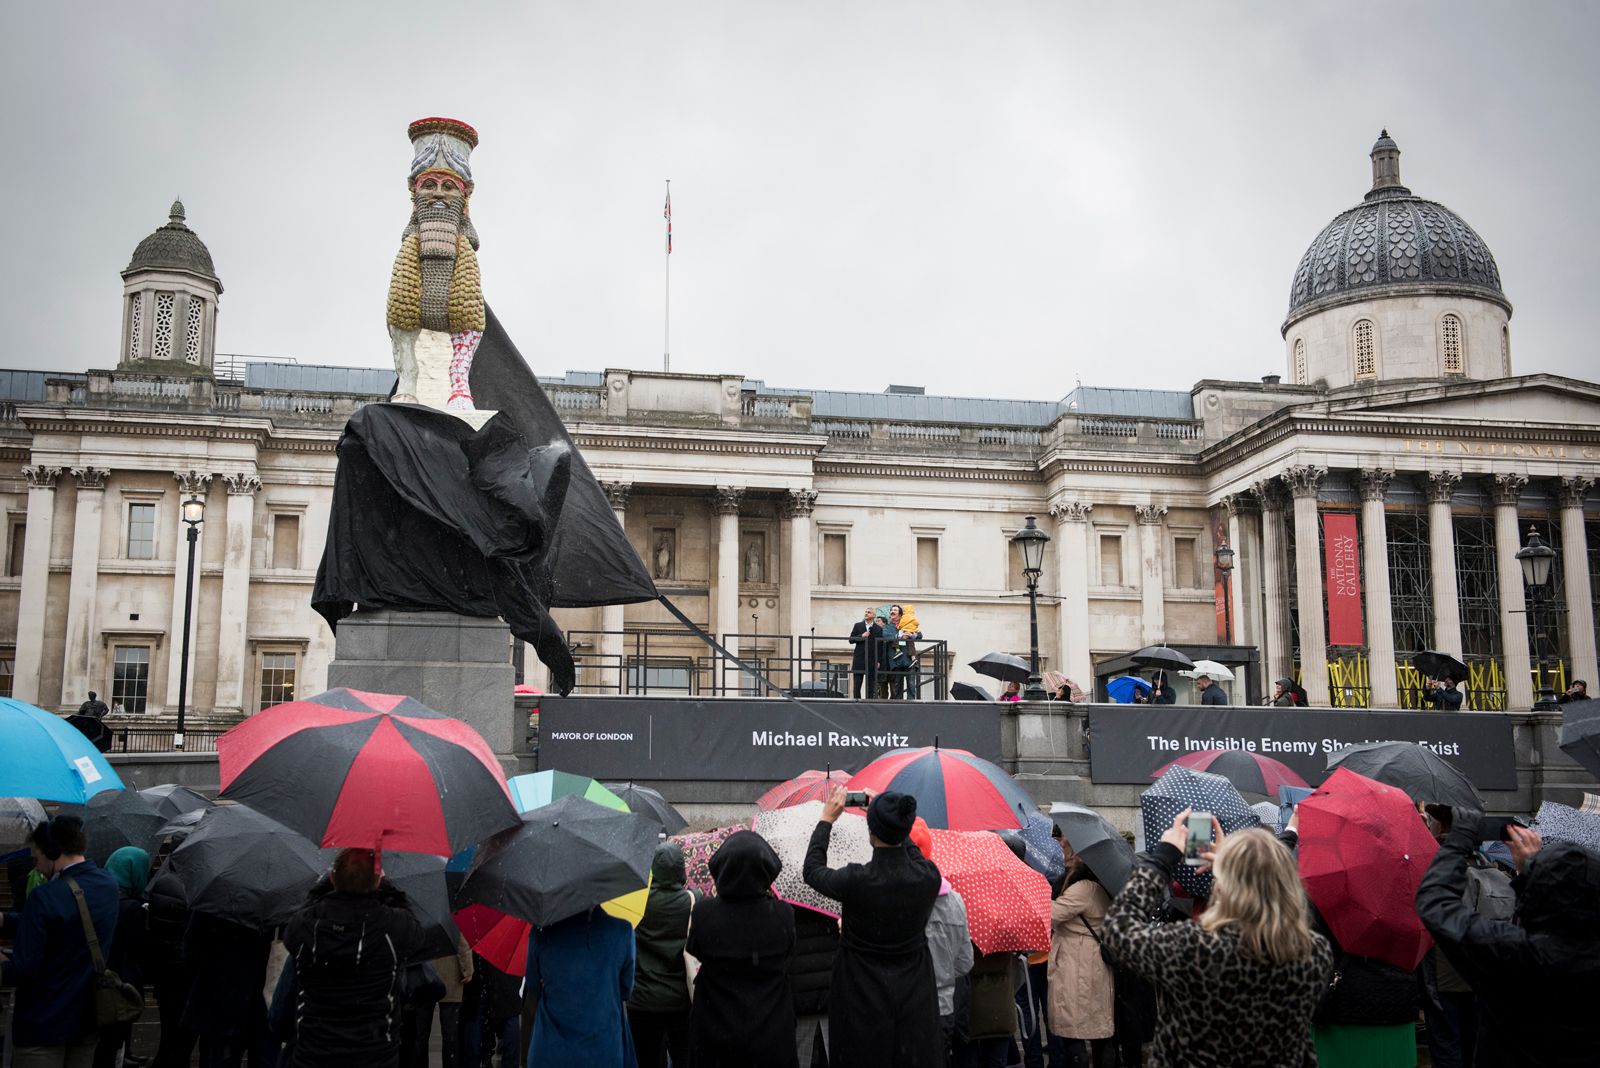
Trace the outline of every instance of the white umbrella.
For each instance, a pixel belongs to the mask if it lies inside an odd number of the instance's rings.
[[[1532,823],[1533,828],[1547,841],[1561,840],[1575,843],[1600,850],[1600,816],[1551,801],[1545,800]]]
[[[773,892],[779,899],[837,917],[840,911],[840,903],[819,893],[803,881],[804,856],[823,809],[822,801],[812,801],[791,807],[757,812],[752,829],[766,839],[782,861],[782,869],[773,884]],[[839,868],[852,863],[869,863],[873,857],[865,816],[846,812],[835,822],[830,839],[828,862],[829,868]]]
[[[18,797],[0,797],[0,850],[8,851],[22,845],[36,826],[47,818],[43,808],[35,799]]]
[[[1252,810],[1260,817],[1263,826],[1276,833],[1280,831],[1281,812],[1279,806],[1272,802],[1262,802],[1251,805]]]
[[[1196,661],[1192,669],[1181,670],[1178,674],[1190,678],[1196,678],[1204,674],[1213,680],[1232,681],[1235,677],[1233,672],[1226,666],[1211,660]]]

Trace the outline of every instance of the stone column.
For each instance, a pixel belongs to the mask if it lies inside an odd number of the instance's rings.
[[[1531,708],[1534,698],[1528,629],[1527,596],[1520,562],[1515,556],[1522,546],[1518,525],[1518,501],[1529,479],[1521,473],[1496,474],[1490,486],[1495,500],[1496,555],[1499,599],[1499,620],[1506,678],[1508,710],[1519,711]]]
[[[1062,498],[1051,504],[1049,511],[1057,523],[1058,549],[1057,553],[1059,602],[1057,614],[1057,661],[1066,675],[1081,688],[1092,692],[1094,686],[1089,629],[1089,584],[1088,517],[1093,505],[1087,502]]]
[[[718,519],[718,532],[715,598],[715,614],[712,622],[714,636],[736,657],[739,652],[737,639],[731,636],[739,630],[739,545],[739,509],[745,491],[743,487],[719,487],[715,489],[713,507]],[[725,672],[721,678],[725,685],[729,684],[729,677]]]
[[[1326,646],[1326,626],[1323,596],[1323,581],[1317,492],[1327,469],[1316,465],[1294,465],[1287,469],[1285,476],[1293,496],[1296,561],[1296,580],[1299,620],[1301,684],[1307,693],[1308,704],[1315,706],[1329,703]]]
[[[1244,615],[1246,642],[1256,647],[1260,660],[1257,668],[1262,672],[1265,692],[1270,693],[1272,680],[1265,677],[1267,667],[1265,646],[1266,636],[1262,592],[1265,563],[1262,541],[1262,516],[1259,499],[1250,491],[1237,495],[1240,531],[1243,541],[1235,548],[1243,558],[1243,564],[1236,563],[1235,580],[1236,602]]]
[[[70,707],[87,699],[87,690],[93,686],[92,666],[97,606],[97,585],[105,484],[110,471],[100,468],[83,467],[71,469],[78,486],[73,536],[72,559],[62,677],[61,705]]]
[[[624,605],[609,605],[602,607],[600,628],[602,632],[597,649],[599,661],[594,670],[595,681],[606,692],[626,692],[627,673]],[[602,485],[620,526],[626,531],[626,511],[631,492],[631,483],[605,481]]]
[[[1385,709],[1399,708],[1399,699],[1394,647],[1390,580],[1388,567],[1386,517],[1384,499],[1394,472],[1384,469],[1365,469],[1358,472],[1362,496],[1362,545],[1366,640],[1371,691],[1371,707]]]
[[[223,578],[218,626],[217,677],[215,707],[220,714],[244,714],[246,707],[246,681],[249,675],[247,637],[250,591],[251,559],[254,529],[254,500],[262,485],[260,478],[251,472],[222,475],[227,490],[226,535]]]
[[[1164,600],[1164,573],[1161,537],[1161,525],[1168,508],[1162,505],[1135,505],[1136,516],[1140,526],[1142,633],[1142,641],[1146,645],[1163,643],[1165,639]]]
[[[787,596],[789,615],[788,630],[794,642],[793,655],[798,663],[815,652],[812,648],[802,646],[802,639],[809,637],[812,625],[813,540],[811,526],[811,517],[818,494],[814,489],[790,490],[783,502],[783,515],[788,520],[789,559],[787,581]],[[796,685],[807,676],[802,675],[792,681]]]
[[[1246,611],[1248,582],[1245,540],[1246,514],[1254,502],[1245,494],[1231,494],[1221,501],[1228,517],[1227,530],[1227,545],[1234,553],[1232,570],[1227,579],[1228,611],[1231,617],[1232,642],[1236,645],[1251,645],[1252,633],[1248,625]]]
[[[1459,472],[1441,470],[1428,472],[1429,524],[1434,625],[1434,648],[1457,658],[1462,656],[1462,645],[1451,500],[1454,489],[1461,477]]]
[[[56,481],[62,470],[58,467],[26,466],[22,468],[29,488],[21,588],[18,606],[18,621],[14,664],[13,697],[36,705],[40,699],[44,630],[48,595],[49,573]]]
[[[1572,671],[1569,677],[1585,680],[1592,695],[1600,683],[1592,605],[1593,593],[1589,577],[1587,536],[1583,509],[1585,496],[1593,485],[1593,479],[1580,476],[1561,478],[1557,485],[1561,508],[1561,535],[1568,632]]]
[[[1276,478],[1255,482],[1250,489],[1261,506],[1263,587],[1262,610],[1266,664],[1265,689],[1271,693],[1271,686],[1278,678],[1293,678],[1293,665],[1290,647],[1292,634],[1288,614],[1288,600],[1285,585],[1287,571],[1283,527],[1285,496],[1280,482]]]
[[[190,470],[173,473],[179,487],[179,508],[173,517],[175,532],[175,562],[172,604],[168,634],[169,659],[165,698],[167,708],[175,714],[177,708],[180,673],[183,667],[182,647],[188,560],[187,526],[181,520],[181,503],[192,495],[207,498],[211,474]],[[195,684],[194,663],[197,654],[199,622],[193,613],[191,604],[190,654],[188,664],[188,706],[193,709]],[[196,550],[194,587],[194,601],[198,602],[203,568],[204,530],[202,525]]]

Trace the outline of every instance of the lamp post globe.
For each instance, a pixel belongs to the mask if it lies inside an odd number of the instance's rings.
[[[1217,546],[1214,555],[1214,564],[1223,581],[1223,597],[1225,632],[1225,642],[1230,645],[1234,643],[1231,597],[1231,575],[1234,565],[1235,554],[1231,547],[1224,542]]]
[[[1030,673],[1022,695],[1023,700],[1036,701],[1047,700],[1048,696],[1042,687],[1039,662],[1037,611],[1037,587],[1043,568],[1043,558],[1046,544],[1052,539],[1036,526],[1036,516],[1030,515],[1025,518],[1025,525],[1011,539],[1019,546],[1023,559],[1023,571],[1029,594],[1030,624]]]
[[[198,495],[192,495],[181,503],[181,518],[187,529],[187,565],[176,721],[173,743],[175,750],[183,750],[185,743],[185,726],[194,586],[194,577],[199,525],[203,522],[205,503]]]
[[[1525,546],[1514,555],[1522,569],[1534,627],[1535,651],[1539,675],[1539,696],[1532,707],[1537,711],[1558,711],[1560,707],[1551,684],[1546,656],[1547,646],[1548,610],[1547,601],[1552,568],[1556,555],[1556,551],[1544,543],[1535,529],[1530,528]]]

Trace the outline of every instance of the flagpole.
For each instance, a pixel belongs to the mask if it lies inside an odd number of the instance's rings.
[[[666,198],[664,212],[666,227],[664,306],[664,339],[663,372],[670,372],[670,290],[671,232],[670,180],[666,180]]]

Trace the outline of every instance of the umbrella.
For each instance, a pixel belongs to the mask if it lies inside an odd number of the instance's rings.
[[[181,881],[190,909],[262,930],[284,924],[305,902],[306,894],[327,867],[324,856],[312,841],[244,804],[219,805],[205,812],[198,825],[168,857],[165,867]]]
[[[1587,716],[1575,720],[1564,713],[1560,734],[1560,748],[1593,775],[1600,776],[1600,716]]]
[[[446,859],[429,854],[394,852],[385,852],[381,859],[384,879],[405,893],[409,908],[418,920],[422,930],[422,945],[413,956],[413,960],[429,960],[455,954],[459,931],[451,914],[450,899],[446,882]]]
[[[1235,677],[1231,669],[1220,663],[1211,660],[1204,659],[1194,662],[1193,668],[1179,671],[1180,675],[1191,678],[1197,678],[1204,675],[1214,680],[1223,680],[1232,681]]]
[[[1026,824],[1019,833],[1025,844],[1025,863],[1042,874],[1051,885],[1066,874],[1065,860],[1058,842],[1052,833],[1053,824],[1050,818],[1035,810],[1028,813]]]
[[[1353,746],[1330,754],[1326,763],[1330,770],[1340,767],[1402,790],[1416,801],[1441,804],[1480,811],[1485,810],[1485,804],[1467,776],[1424,745],[1407,742],[1380,742]]]
[[[191,833],[203,818],[208,809],[196,809],[184,813],[169,820],[157,831],[157,842],[170,838],[174,839],[174,847]]]
[[[1572,842],[1600,851],[1600,815],[1546,800],[1542,804],[1532,824],[1546,842],[1558,840]]]
[[[671,837],[684,851],[686,871],[685,887],[706,896],[715,896],[715,886],[708,869],[709,860],[725,839],[734,833],[745,828],[737,826],[715,828],[707,831],[681,834]]]
[[[104,753],[110,750],[113,742],[113,734],[100,718],[94,716],[79,714],[73,714],[66,717],[66,723],[82,734],[98,752]]]
[[[1166,765],[1153,774],[1151,778],[1158,778],[1174,765],[1182,765],[1197,771],[1204,771],[1227,778],[1241,793],[1255,794],[1264,797],[1276,797],[1280,786],[1308,787],[1307,783],[1285,764],[1272,758],[1236,749],[1208,749],[1185,754]]]
[[[435,711],[408,697],[335,689],[308,699],[278,705],[251,716],[216,740],[223,797],[248,803],[324,846],[346,846],[432,853],[447,857],[502,830],[516,826],[516,816],[499,763],[483,739],[468,724]]]
[[[8,852],[22,846],[34,828],[47,818],[44,808],[34,799],[21,797],[0,797],[0,852]]]
[[[1146,847],[1153,845],[1172,824],[1175,817],[1185,809],[1213,813],[1226,833],[1260,825],[1260,819],[1230,782],[1222,776],[1193,770],[1182,765],[1174,765],[1141,795],[1140,803]],[[1191,865],[1180,865],[1176,877],[1178,884],[1188,893],[1197,898],[1210,897],[1212,875],[1208,872],[1200,873]]]
[[[830,768],[826,771],[808,770],[766,791],[755,803],[758,810],[778,809],[811,801],[823,801],[834,786],[845,787],[851,773]]]
[[[1107,681],[1106,686],[1108,696],[1117,703],[1132,703],[1136,692],[1149,693],[1153,690],[1152,683],[1136,676],[1118,676]]]
[[[1195,664],[1188,656],[1165,645],[1158,645],[1143,648],[1132,654],[1130,658],[1137,665],[1173,671],[1178,671],[1195,668]]]
[[[1412,665],[1423,677],[1440,679],[1449,678],[1459,683],[1469,678],[1469,670],[1463,662],[1450,654],[1437,651],[1428,650],[1415,653],[1412,658]]]
[[[212,806],[214,802],[186,786],[168,783],[142,789],[137,792],[155,804],[157,811],[170,819],[192,811],[203,810]]]
[[[1117,829],[1101,813],[1087,807],[1065,802],[1056,802],[1051,805],[1050,819],[1061,829],[1063,836],[1076,855],[1080,857],[1108,893],[1114,896],[1121,891],[1131,873],[1134,856],[1132,847]]]
[[[828,682],[819,680],[807,680],[787,691],[790,696],[800,696],[822,698],[844,698],[846,695],[838,690],[834,685]]]
[[[1017,952],[1031,953],[1048,950],[1050,941],[1050,888],[1046,878],[1018,858],[996,833],[930,829],[932,860],[964,902],[971,939],[982,953]]]
[[[663,831],[668,834],[678,833],[688,827],[688,821],[656,790],[630,782],[605,784],[608,789],[623,801],[630,810],[645,815],[660,824]]]
[[[1583,796],[1583,801],[1579,807],[1579,811],[1586,813],[1600,814],[1600,796],[1592,793],[1585,792]]]
[[[457,905],[482,904],[540,927],[551,924],[606,901],[646,887],[659,831],[657,824],[635,813],[614,811],[580,797],[567,796],[522,814],[520,824],[481,843],[457,898]]]
[[[0,749],[0,792],[21,797],[81,804],[99,792],[124,788],[120,778],[92,743],[60,717],[14,698],[0,698],[0,735],[6,742]]]
[[[1298,866],[1309,897],[1345,953],[1381,959],[1409,973],[1416,968],[1432,943],[1414,907],[1418,885],[1438,848],[1405,792],[1340,767],[1299,806]]]
[[[554,770],[546,770],[517,776],[506,781],[512,800],[519,813],[524,813],[563,797],[578,796],[615,811],[630,811],[629,806],[614,792],[590,777]]]
[[[104,866],[112,853],[125,846],[135,846],[154,856],[160,844],[160,831],[167,821],[154,802],[136,791],[135,790],[104,791],[90,798],[85,806],[83,814],[87,844],[87,856],[99,866]]]
[[[1275,834],[1281,832],[1281,819],[1282,815],[1279,805],[1269,801],[1264,801],[1250,805],[1261,821],[1261,825]]]
[[[982,686],[963,682],[956,682],[951,685],[950,694],[952,700],[965,701],[985,701],[992,702],[994,699],[987,689]]]
[[[1002,652],[990,652],[967,664],[971,669],[982,675],[1004,682],[1027,682],[1032,670],[1028,662],[1017,656]]]
[[[809,801],[804,803],[779,809],[761,810],[756,813],[752,829],[766,839],[780,859],[782,866],[773,884],[773,892],[780,900],[837,918],[840,911],[839,902],[814,890],[803,880],[803,862],[813,832],[816,828],[823,808],[822,801]],[[831,833],[827,860],[829,868],[840,868],[852,863],[868,864],[873,856],[865,816],[846,811],[835,822]]]
[[[514,976],[525,976],[531,924],[484,905],[472,904],[456,911],[453,918],[466,941],[473,951],[501,971]]]
[[[910,794],[918,800],[918,814],[932,827],[963,830],[992,830],[1024,827],[1028,813],[1038,808],[1028,793],[998,766],[963,749],[920,748],[894,749],[868,764],[849,780],[849,789]]]

